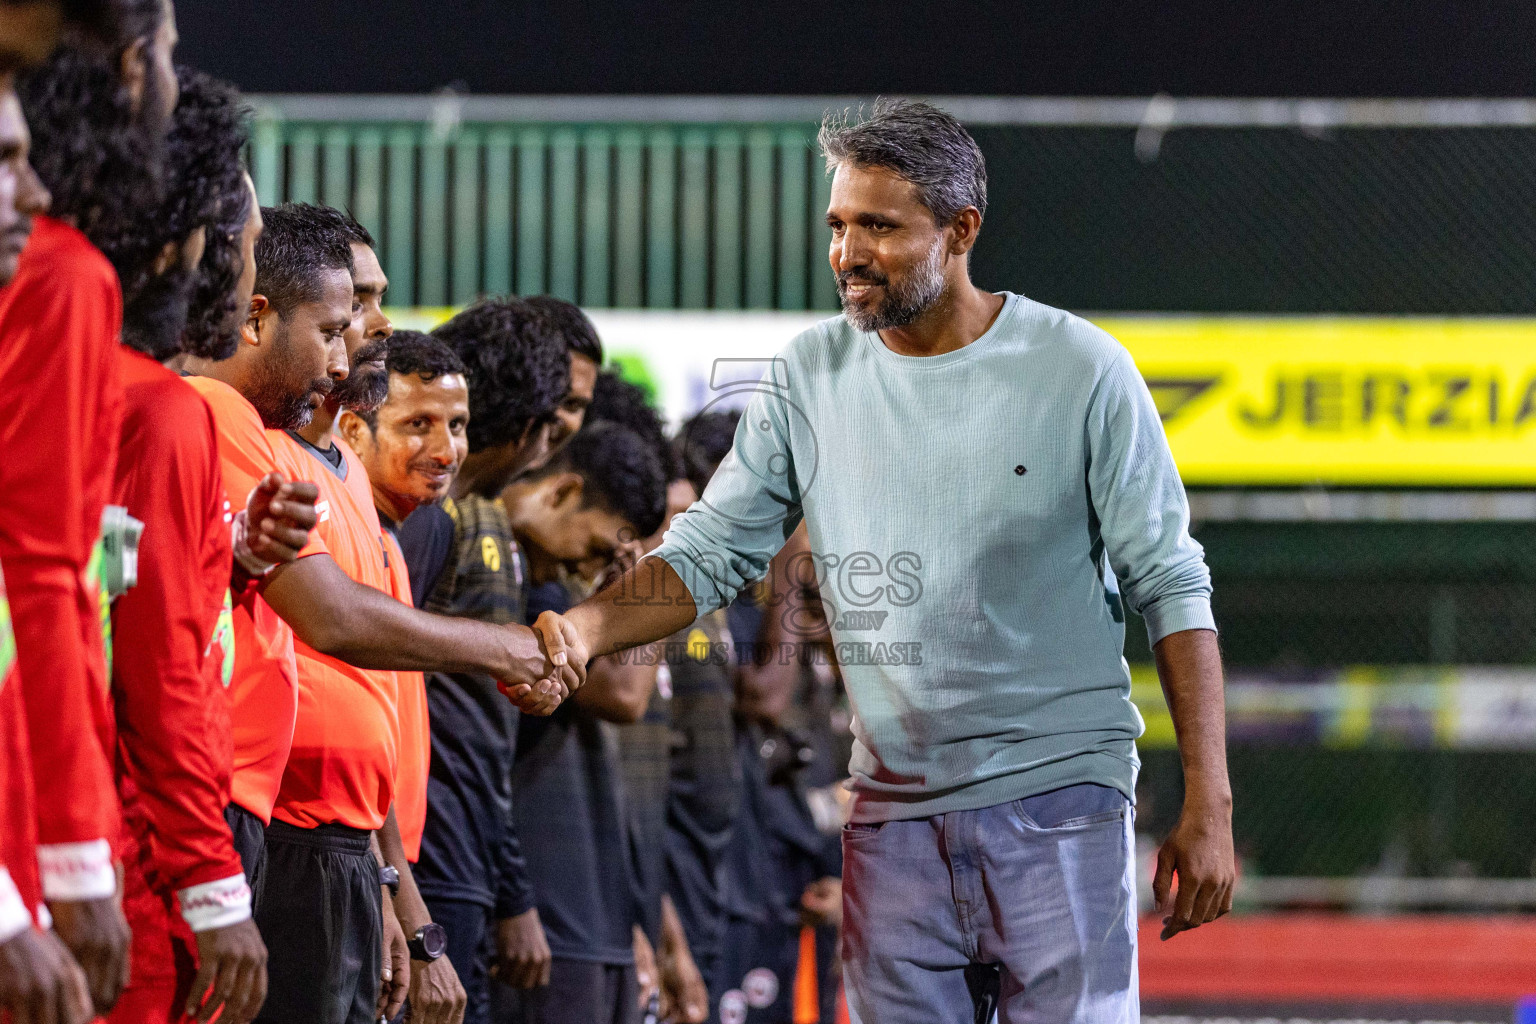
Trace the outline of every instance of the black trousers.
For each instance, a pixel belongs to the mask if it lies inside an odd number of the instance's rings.
[[[447,954],[467,994],[466,1008],[462,1024],[490,1024],[490,979],[488,973],[493,951],[491,908],[471,901],[429,898],[424,899],[434,922],[442,926],[447,934]]]
[[[255,907],[255,918],[268,949],[269,995],[257,1020],[274,1024],[373,1024],[381,972],[382,900],[377,861],[369,849],[369,832],[333,824],[306,830],[274,821],[266,830],[266,859],[261,896]]]
[[[253,904],[259,899],[260,883],[264,877],[265,857],[265,827],[259,818],[241,806],[231,803],[225,807],[224,816],[232,834],[234,847],[242,862],[243,870],[252,893]]]
[[[522,991],[496,982],[492,983],[492,1019],[498,1024],[637,1024],[641,1019],[636,971],[633,965],[624,966],[582,962],[556,957],[552,961],[550,986]]]

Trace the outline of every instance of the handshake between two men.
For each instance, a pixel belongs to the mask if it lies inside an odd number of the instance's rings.
[[[695,602],[675,570],[661,557],[644,557],[600,587],[594,595],[563,614],[543,611],[532,627],[547,663],[543,675],[535,685],[502,686],[502,691],[523,709],[525,700],[546,699],[558,693],[561,698],[585,683],[588,663],[595,658],[660,640],[690,625],[698,617]]]

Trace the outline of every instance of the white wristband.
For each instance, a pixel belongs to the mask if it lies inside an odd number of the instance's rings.
[[[251,892],[242,873],[228,878],[187,887],[178,892],[182,916],[193,933],[226,927],[251,918]]]
[[[0,944],[7,941],[31,927],[32,919],[7,868],[0,866]]]
[[[83,842],[41,845],[37,849],[44,897],[49,900],[84,901],[109,898],[116,893],[117,885],[116,873],[113,867],[110,846],[105,838]]]

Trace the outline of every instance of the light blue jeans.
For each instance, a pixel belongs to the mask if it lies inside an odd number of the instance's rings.
[[[966,976],[996,972],[998,1024],[1136,1024],[1139,1020],[1133,820],[1128,801],[1116,789],[1084,784],[984,809],[844,829],[844,980],[853,1024],[973,1024],[977,1014]]]

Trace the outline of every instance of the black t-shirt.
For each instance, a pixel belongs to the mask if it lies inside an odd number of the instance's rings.
[[[518,712],[488,675],[426,673],[431,749],[427,813],[420,858],[413,874],[424,896],[429,900],[462,900],[490,907],[498,919],[518,915],[535,905],[512,812],[511,769],[516,744]],[[436,577],[436,583],[420,605],[429,610],[500,624],[524,621],[526,571],[502,503],[474,496],[444,502],[442,518],[454,528],[446,557],[434,573],[430,554],[441,549],[440,520],[417,511],[400,527],[401,543],[414,582],[419,564],[424,578]]]
[[[413,604],[418,608],[424,607],[454,553],[455,521],[442,505],[432,504],[420,507],[398,527],[396,536],[410,570]]]
[[[734,694],[727,626],[724,614],[718,612],[702,618],[668,640],[665,646],[673,694],[671,709],[673,737],[667,817],[668,886],[695,958],[707,970],[718,948],[724,919],[720,872],[741,807],[741,772],[736,755],[732,714]]]
[[[666,839],[672,739],[670,700],[670,671],[664,663],[657,667],[657,685],[641,721],[617,728],[631,857],[642,928],[655,944],[660,940],[661,899],[667,888]]]
[[[572,699],[548,717],[521,717],[512,780],[514,814],[542,924],[554,958],[613,965],[633,964],[632,930],[640,920],[628,848],[615,728],[589,714]],[[547,608],[563,613],[572,603],[564,587],[556,583],[532,588],[527,611],[530,621]]]

